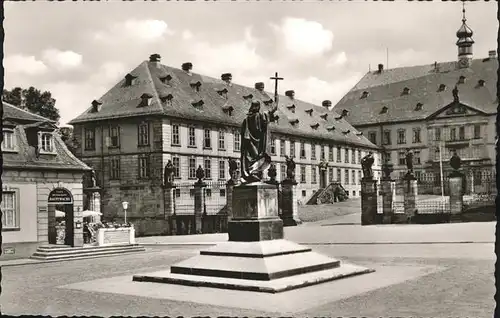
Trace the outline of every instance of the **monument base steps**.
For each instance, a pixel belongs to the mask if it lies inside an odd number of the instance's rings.
[[[133,280],[139,282],[152,282],[204,287],[209,287],[275,293],[308,286],[351,276],[373,272],[371,269],[340,262],[339,260],[314,252],[310,248],[282,239],[253,242],[224,242],[206,250],[201,251],[199,255],[173,265],[170,270],[163,271],[142,275],[134,275]]]

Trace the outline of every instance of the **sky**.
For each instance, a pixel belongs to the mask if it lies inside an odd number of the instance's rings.
[[[280,2],[276,1],[242,2],[120,2],[5,2],[5,40],[4,45],[5,89],[33,86],[51,92],[61,113],[60,124],[65,124],[86,110],[94,99],[98,99],[130,71],[154,53],[161,54],[163,64],[179,68],[184,61],[193,63],[193,72],[219,78],[222,73],[232,73],[234,83],[252,86],[257,82],[264,82],[268,91],[273,91],[274,84],[269,78],[276,72],[285,79],[278,84],[280,93],[292,89],[298,99],[318,104],[327,99],[336,104],[370,69],[375,70],[378,64],[391,68],[457,60],[456,33],[462,22],[462,2],[368,2],[362,1],[340,2]],[[486,58],[489,50],[495,50],[498,30],[497,3],[480,1],[466,4],[467,23],[474,32],[474,58]]]

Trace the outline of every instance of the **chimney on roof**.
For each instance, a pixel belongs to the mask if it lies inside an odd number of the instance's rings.
[[[261,92],[263,92],[265,87],[263,82],[259,82],[255,83],[255,89],[256,89]]]
[[[490,50],[488,53],[490,59],[492,59],[496,58],[496,50]]]
[[[378,73],[382,73],[384,69],[384,65],[382,64],[378,64]]]
[[[149,60],[150,63],[156,67],[160,67],[161,57],[159,54],[155,53],[155,54],[150,55]]]
[[[101,108],[102,104],[103,103],[96,100],[93,100],[92,103],[92,108],[91,112],[99,112]]]
[[[291,99],[294,99],[295,94],[294,90],[289,90],[285,92],[285,95]]]
[[[192,70],[193,66],[194,65],[190,62],[187,62],[182,64],[182,70],[188,73]]]
[[[332,104],[333,103],[329,100],[325,100],[322,102],[322,106],[326,108],[330,108]]]
[[[231,84],[232,78],[232,74],[230,73],[223,73],[221,76],[221,80],[227,83],[227,84]]]

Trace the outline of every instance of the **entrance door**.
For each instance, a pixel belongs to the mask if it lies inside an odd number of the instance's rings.
[[[71,194],[67,189],[61,188],[56,188],[49,193],[48,202],[48,228],[49,244],[62,244],[72,246],[74,246],[74,212],[73,199]]]

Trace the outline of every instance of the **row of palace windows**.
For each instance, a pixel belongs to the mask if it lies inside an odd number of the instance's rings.
[[[444,129],[445,136],[445,141],[451,141],[473,139],[481,139],[481,124],[476,124],[469,127],[461,126],[457,127],[443,128],[438,127],[433,129],[434,140],[439,141],[443,139],[442,133]],[[402,128],[397,130],[397,144],[407,144],[407,130]],[[421,134],[421,128],[412,128],[412,143],[422,143]],[[382,137],[382,145],[392,145],[391,130],[384,130]],[[373,144],[377,144],[377,132],[371,130],[368,134],[368,138]],[[466,134],[466,131],[470,131],[471,132]]]
[[[53,134],[50,132],[40,132],[39,135],[39,149],[41,153],[54,153],[55,151]],[[3,130],[3,141],[1,145],[2,151],[17,151],[17,141],[16,136],[14,130]]]
[[[334,161],[334,149],[336,149],[336,162],[353,163],[353,164],[360,163],[363,155],[361,150],[330,146],[328,148],[328,161]],[[270,143],[270,151],[272,155],[284,157],[289,154],[294,159],[297,155],[296,141],[289,141],[290,146],[287,153],[285,146],[285,139],[279,139],[280,143],[279,150],[276,146],[277,138],[271,138]],[[149,126],[146,122],[138,125],[138,146],[144,146],[149,145]],[[120,134],[119,127],[109,127],[109,147],[119,147],[120,141]],[[95,130],[88,127],[85,131],[85,150],[95,150]],[[173,146],[181,146],[180,129],[180,125],[172,124],[172,137],[171,142]],[[203,134],[203,149],[212,149],[212,136],[213,130],[206,128]],[[188,139],[187,141],[188,147],[198,147],[195,127],[188,127]],[[222,130],[217,131],[217,144],[218,150],[226,150],[226,133]],[[234,130],[233,135],[233,150],[239,152],[241,148],[241,137],[239,131]],[[299,147],[299,158],[306,159],[305,142],[300,142]],[[327,160],[326,155],[327,147],[324,145],[320,145],[320,160]],[[317,144],[312,144],[311,149],[311,159],[317,159],[316,148]],[[342,158],[342,152],[344,152],[344,157]]]
[[[345,184],[357,184],[356,180],[361,179],[361,170],[354,170],[344,169],[344,178],[342,179],[342,168],[329,167],[328,171],[329,175],[329,181],[344,181]],[[315,166],[297,165],[297,170],[300,171],[300,183],[307,183],[306,167],[311,173],[311,183],[314,184],[318,183],[319,167]],[[138,159],[138,177],[141,179],[146,179],[150,177],[151,165],[150,157],[141,155]],[[120,157],[110,157],[110,179],[115,180],[120,179]],[[228,169],[227,161],[222,159],[218,161],[217,172],[218,180],[226,180]],[[188,179],[196,179],[196,170],[199,165],[195,157],[188,157]],[[207,158],[203,158],[203,166],[205,174],[205,179],[213,179],[213,159]],[[174,178],[178,179],[181,178],[181,161],[180,157],[173,157],[172,162],[174,169]],[[284,180],[286,176],[286,164],[279,164],[280,168],[280,180]],[[238,174],[237,178],[239,178],[240,161],[237,161],[238,167]],[[334,178],[334,169],[337,169],[336,178]],[[358,178],[356,179],[356,171],[358,171]]]

